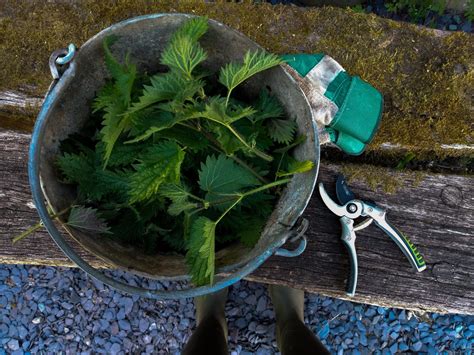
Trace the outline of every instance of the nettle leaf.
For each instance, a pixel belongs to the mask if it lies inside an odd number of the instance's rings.
[[[130,203],[147,200],[151,198],[157,193],[159,188],[162,183],[169,182],[178,183],[180,176],[180,170],[181,164],[184,159],[185,153],[179,145],[171,141],[167,141],[153,146],[140,156],[141,163],[136,167],[136,172],[130,176]]]
[[[252,175],[249,171],[236,164],[233,160],[221,154],[217,158],[214,156],[208,156],[205,163],[201,163],[201,168],[199,171],[199,184],[202,190],[207,191],[206,200],[211,201],[219,197],[219,195],[230,195],[240,193],[243,189],[261,184],[260,183],[257,178]]]
[[[314,167],[314,163],[311,161],[298,161],[294,158],[288,157],[288,162],[287,166],[286,171],[278,171],[276,174],[277,177],[282,177],[292,175],[299,173],[303,173],[309,171]]]
[[[105,86],[99,93],[95,101],[94,106],[94,111],[102,110],[105,112],[102,123],[103,127],[101,130],[102,140],[106,146],[104,157],[104,167],[106,166],[114,146],[122,132],[130,128],[130,116],[124,114],[128,109],[131,99],[131,92],[137,75],[136,66],[129,63],[128,55],[124,65],[120,64],[113,56],[110,50],[109,45],[112,41],[111,37],[107,37],[103,44],[104,49],[106,66],[112,77],[112,83]]]
[[[190,194],[190,188],[186,185],[183,183],[178,184],[174,183],[167,183],[160,186],[159,192],[163,197],[167,197],[173,201],[179,201],[181,202],[187,200],[187,199]]]
[[[188,250],[186,256],[186,260],[189,267],[193,282],[199,286],[213,283],[215,268],[215,233],[216,223],[205,217],[201,216],[194,221],[191,227],[188,243]]]
[[[174,126],[179,120],[176,116],[169,112],[163,111],[156,111],[154,115],[146,122],[141,122],[142,129],[144,132],[140,134],[133,139],[126,142],[127,144],[140,142],[150,138],[153,134]],[[147,128],[144,127],[147,126]]]
[[[57,159],[57,163],[65,178],[65,183],[74,183],[78,184],[79,195],[94,200],[100,200],[109,195],[113,195],[116,200],[126,200],[128,195],[128,189],[129,189],[127,172],[104,170],[100,165],[100,159],[91,151],[89,154],[79,153],[81,154],[73,154],[65,153]]]
[[[189,211],[197,208],[199,204],[189,201],[188,199],[191,195],[189,187],[183,183],[179,184],[173,184],[169,183],[161,186],[159,190],[161,196],[169,198],[172,202],[168,208],[168,213],[173,216],[176,216],[186,211]]]
[[[253,210],[253,215],[261,216],[265,221],[269,217],[273,210],[275,202],[276,197],[273,195],[263,191],[258,193],[248,196],[242,201],[242,207],[244,207],[248,210]],[[258,209],[254,210],[254,206],[258,206]]]
[[[301,136],[297,136],[294,141],[287,145],[281,148],[277,149],[274,150],[274,153],[280,153],[285,154],[290,150],[295,147],[305,142],[307,138],[305,135],[299,135]]]
[[[283,119],[271,119],[266,124],[268,131],[268,133],[273,140],[277,142],[286,144],[290,143],[293,139],[294,134],[297,128],[297,126],[295,122],[291,120]]]
[[[155,137],[162,138],[166,138],[174,140],[180,144],[195,152],[201,151],[207,148],[210,144],[207,138],[201,133],[189,128],[181,126],[174,126],[170,128],[159,132]]]
[[[105,63],[108,70],[114,80],[114,91],[118,92],[120,97],[123,101],[126,106],[130,103],[131,95],[132,88],[137,75],[136,65],[130,63],[129,59],[129,55],[126,56],[124,65],[120,64],[115,58],[111,52],[109,46],[115,42],[116,38],[112,36],[108,36],[104,41],[103,45],[105,56]]]
[[[264,151],[271,148],[274,142],[268,135],[266,126],[264,126],[262,121],[257,122],[253,123],[249,120],[239,120],[235,125],[235,127],[242,136],[245,137],[251,146],[254,146]]]
[[[146,108],[157,103],[170,100],[180,103],[190,99],[204,87],[204,82],[199,79],[187,79],[177,72],[172,71],[168,73],[162,73],[152,76],[150,80],[151,85],[145,85],[142,94],[138,99],[138,101],[132,104],[128,112],[135,112]]]
[[[172,216],[177,216],[184,212],[194,210],[198,208],[198,204],[193,202],[186,201],[180,202],[175,202],[173,201],[168,208],[168,213]]]
[[[72,206],[66,225],[82,231],[93,234],[102,234],[111,233],[109,227],[104,219],[98,216],[98,211],[94,208],[79,206]]]
[[[64,182],[69,183],[76,183],[80,185],[86,184],[90,176],[94,173],[93,158],[90,154],[86,155],[87,154],[81,152],[80,154],[65,153],[57,158],[57,164],[64,177]]]
[[[155,113],[143,121],[138,123],[141,133],[137,137],[125,143],[133,143],[148,139],[151,136],[159,132],[173,127],[178,124],[188,120],[198,118],[202,116],[200,109],[202,106],[191,104],[167,106],[171,104],[165,104],[159,106],[160,111],[155,111]],[[202,137],[202,133],[198,135]],[[181,133],[181,139],[183,136]]]
[[[230,95],[231,91],[240,84],[254,75],[258,73],[280,64],[284,61],[274,54],[271,54],[264,51],[247,51],[244,57],[242,64],[236,63],[229,63],[220,70],[219,82],[226,86]]]
[[[134,145],[126,144],[121,143],[115,144],[114,148],[109,158],[108,167],[127,166],[133,163],[137,160],[140,153],[151,146],[151,145],[148,141],[143,143],[135,144]],[[103,156],[105,149],[105,145],[102,141],[97,144],[96,150],[99,155]]]
[[[112,152],[114,146],[121,134],[125,129],[128,125],[127,118],[121,115],[125,112],[126,108],[124,105],[117,100],[116,102],[110,105],[103,109],[105,112],[102,123],[103,127],[100,131],[101,135],[101,138],[105,145],[105,149],[103,158],[104,162],[104,166],[105,168]]]
[[[244,220],[246,222],[241,224],[237,234],[240,240],[245,246],[250,247],[254,247],[257,243],[260,238],[262,232],[266,222],[264,219],[257,217],[250,217]]]
[[[283,107],[275,96],[270,95],[266,89],[261,91],[258,100],[255,102],[254,107],[257,112],[250,116],[249,119],[254,123],[264,120],[268,118],[275,118],[282,117],[284,113]]]
[[[246,148],[227,128],[221,125],[210,122],[208,126],[211,131],[215,133],[216,137],[215,137],[221,147],[227,155],[231,155],[240,150],[245,150]]]
[[[214,96],[209,99],[209,103],[206,104],[205,109],[201,114],[201,117],[203,117],[218,123],[229,125],[243,118],[251,115],[257,112],[251,107],[242,107],[235,104],[234,105],[230,105],[229,109],[227,108],[226,99],[222,97]]]
[[[197,41],[207,32],[208,28],[208,21],[207,17],[195,17],[189,20],[188,20],[182,25],[178,29],[173,35],[175,37],[186,36],[190,37],[193,41]]]
[[[202,62],[207,58],[207,54],[197,42],[191,37],[185,34],[179,33],[173,36],[168,45],[163,52],[160,59],[160,63],[169,66],[172,70],[181,74],[184,78],[191,79],[193,70]]]

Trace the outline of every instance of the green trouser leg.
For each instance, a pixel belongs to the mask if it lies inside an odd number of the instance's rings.
[[[330,353],[308,327],[298,318],[296,317],[285,320],[284,324],[277,325],[278,337],[278,345],[282,355],[324,355]]]
[[[215,317],[211,316],[201,321],[186,345],[182,353],[184,355],[228,355],[227,339],[220,321]]]
[[[281,286],[270,286],[269,290],[275,310],[277,322],[276,331],[277,342],[282,355],[307,355],[330,354],[312,331],[305,326],[303,321],[304,297],[303,291]],[[227,294],[227,289],[213,294],[196,298],[196,316],[198,325],[181,354],[188,355],[219,355],[228,354],[227,339],[227,328],[224,311]]]
[[[318,355],[329,354],[329,352],[309,328],[304,325],[304,291],[276,285],[271,285],[268,287],[274,308],[277,322],[276,331],[277,344],[282,355]]]
[[[198,325],[182,352],[185,355],[219,355],[228,354],[227,339],[227,326],[225,316],[225,306],[228,290],[227,288],[215,293],[195,298],[194,301],[196,309],[196,320]]]

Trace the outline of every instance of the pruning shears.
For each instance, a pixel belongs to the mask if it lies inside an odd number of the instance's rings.
[[[411,265],[419,272],[426,270],[426,263],[416,248],[405,235],[388,222],[386,216],[386,211],[379,207],[373,202],[364,201],[357,199],[347,185],[345,178],[340,174],[336,183],[336,191],[338,200],[341,205],[338,204],[331,199],[327,193],[322,183],[319,183],[319,191],[323,201],[328,208],[336,215],[341,217],[340,221],[342,228],[342,233],[341,238],[348,251],[350,257],[351,271],[347,287],[347,295],[354,296],[356,290],[358,274],[358,265],[357,254],[355,244],[356,236],[355,232],[364,229],[374,222],[380,228],[395,242],[408,259]],[[360,223],[354,226],[354,220],[359,217],[368,217]]]

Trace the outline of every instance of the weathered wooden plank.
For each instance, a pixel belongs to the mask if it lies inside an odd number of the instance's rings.
[[[392,222],[403,230],[419,248],[429,265],[424,273],[415,273],[394,243],[377,228],[373,226],[358,233],[357,245],[359,256],[359,282],[357,294],[352,301],[388,306],[430,311],[467,313],[474,314],[474,265],[472,236],[474,203],[474,178],[467,176],[443,175],[426,175],[416,187],[414,175],[397,173],[397,177],[403,181],[403,188],[393,195],[372,191],[364,182],[359,181],[352,184],[355,193],[378,202],[384,207],[390,209],[389,216]],[[0,262],[33,264],[73,266],[44,231],[13,246],[10,238],[37,221],[37,215],[31,200],[26,171],[27,151],[30,135],[0,130],[0,243]],[[344,292],[345,280],[348,275],[348,258],[339,238],[340,229],[337,217],[328,212],[316,192],[304,216],[310,221],[308,249],[299,257],[291,259],[274,256],[247,279],[261,282],[284,284],[335,297],[346,298]],[[330,164],[322,164],[320,172],[320,181],[324,182],[331,193],[334,188],[334,178],[340,167]],[[82,251],[80,255],[96,267],[107,267],[102,261]]]
[[[438,175],[426,175],[418,185],[413,178],[400,173],[398,178],[403,179],[403,188],[395,194],[391,195],[373,191],[362,182],[351,183],[351,188],[362,197],[374,200],[389,211],[390,221],[408,235],[425,258],[428,264],[427,271],[416,273],[394,243],[378,227],[372,226],[358,233],[356,244],[359,258],[359,280],[357,294],[353,301],[396,307],[424,309],[428,311],[474,313],[474,260],[473,253],[474,179],[468,176]],[[340,229],[337,217],[329,214],[316,192],[305,213],[310,223],[308,234],[309,245],[302,257],[294,259],[273,257],[253,274],[250,279],[272,283],[284,283],[303,288],[308,291],[348,299],[342,292],[349,270],[348,259],[339,237]],[[334,184],[334,176],[341,169],[336,166],[322,166],[319,180],[330,186]]]
[[[23,129],[27,129],[31,127],[35,116],[39,110],[43,99],[39,97],[32,96],[20,91],[4,91],[0,93],[0,127],[6,128],[10,128],[10,126],[19,127]],[[387,142],[381,143],[377,148],[379,152],[384,152],[390,154],[397,152],[404,152],[420,149],[418,148],[415,141],[410,145],[404,145]],[[457,151],[462,150],[467,155],[474,151],[474,144],[441,144],[439,148],[440,150],[445,152],[446,155],[458,155]],[[21,123],[15,122],[16,116],[20,113],[28,118],[29,124],[22,121]]]
[[[179,1],[132,1],[100,2],[76,0],[32,1],[2,0],[0,4],[3,35],[0,41],[0,91],[14,91],[27,90],[37,96],[43,95],[51,79],[47,63],[50,52],[74,42],[79,47],[89,38],[113,23],[139,15],[154,13],[181,12],[208,16],[240,31],[270,51],[276,53],[327,53],[338,61],[353,75],[358,75],[372,84],[383,93],[385,99],[383,124],[369,149],[384,146],[410,150],[421,157],[472,155],[472,123],[474,79],[473,67],[474,36],[468,33],[440,31],[381,18],[370,14],[360,14],[348,9],[326,7],[314,8],[291,6],[274,6],[252,2],[207,2],[199,0]],[[2,111],[0,107],[0,126],[2,126]]]

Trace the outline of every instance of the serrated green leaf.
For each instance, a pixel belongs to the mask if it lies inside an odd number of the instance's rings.
[[[108,195],[112,195],[118,200],[126,199],[128,194],[128,180],[125,173],[115,172],[107,170],[103,170],[98,163],[100,163],[92,153],[86,154],[82,153],[78,154],[73,154],[66,153],[58,157],[57,163],[59,168],[65,177],[64,182],[72,184],[74,183],[78,185],[78,191],[80,196],[95,200],[100,200]]]
[[[280,64],[284,61],[277,56],[263,51],[247,51],[244,57],[242,64],[234,63],[230,63],[220,69],[219,82],[228,88],[228,94],[229,96],[233,89],[249,78],[258,73]]]
[[[251,217],[246,219],[239,229],[237,234],[240,240],[245,246],[250,247],[254,247],[257,243],[260,238],[262,232],[265,225],[265,221],[261,218],[255,217]]]
[[[171,139],[177,142],[181,145],[190,149],[195,152],[201,151],[208,147],[210,143],[206,137],[201,133],[187,127],[181,126],[174,126],[170,128],[159,132],[156,135],[157,138],[166,138]]]
[[[252,186],[256,186],[260,184],[258,180],[247,170],[238,165],[231,159],[222,154],[217,157],[213,156],[208,156],[205,163],[201,163],[201,168],[199,171],[199,187],[208,193],[206,199],[211,195],[229,195],[239,193],[244,189]]]
[[[264,120],[268,118],[278,118],[283,116],[284,111],[282,106],[276,97],[269,94],[267,90],[262,90],[257,101],[255,102],[254,107],[256,112],[248,118],[254,123]]]
[[[65,153],[59,156],[57,160],[57,164],[64,177],[64,182],[69,183],[76,183],[81,185],[88,180],[90,175],[94,173],[93,157],[82,152],[78,154]]]
[[[292,175],[299,173],[303,173],[309,171],[314,167],[314,163],[311,161],[298,161],[292,158],[289,158],[288,166],[287,167],[286,171],[278,171],[276,174],[277,177],[282,177]]]
[[[163,101],[172,100],[180,104],[190,99],[198,93],[204,87],[204,83],[202,80],[193,78],[187,79],[177,72],[171,71],[173,72],[157,74],[150,78],[151,85],[145,85],[142,94],[138,99],[138,101],[133,103],[128,111],[130,113],[139,111]]]
[[[183,234],[178,232],[180,232],[181,231],[177,231],[177,232],[165,234],[162,235],[162,239],[175,251],[180,252],[186,252],[186,245]]]
[[[193,70],[202,62],[207,58],[207,54],[197,42],[192,37],[178,32],[171,39],[169,43],[163,52],[160,59],[160,63],[169,67],[174,71],[178,72],[187,79],[191,79]]]
[[[148,138],[157,133],[167,129],[172,128],[176,125],[191,119],[202,117],[199,105],[189,104],[184,105],[180,105],[179,109],[177,108],[170,108],[160,104],[160,109],[166,109],[161,111],[155,111],[155,113],[146,118],[141,122],[136,123],[137,131],[142,132],[133,139],[126,142],[127,143],[133,143],[148,139]]]
[[[229,105],[228,109],[225,98],[216,96],[210,98],[208,104],[206,104],[205,109],[200,116],[211,120],[225,125],[229,125],[243,118],[251,115],[257,112],[251,107],[243,107],[236,105]]]
[[[193,223],[191,227],[186,257],[186,260],[189,267],[192,280],[197,286],[209,284],[213,283],[215,268],[215,233],[216,223],[205,217],[198,217]]]
[[[173,35],[173,37],[188,36],[192,40],[196,42],[207,32],[208,28],[208,21],[207,17],[199,17],[195,17],[183,23]]]
[[[192,195],[188,186],[184,184],[176,184],[168,183],[162,185],[159,190],[161,196],[169,198],[172,202],[168,208],[168,213],[173,216],[176,216],[186,211],[189,211],[197,208],[199,204],[188,201],[188,198]]]
[[[198,208],[198,204],[196,203],[191,202],[187,201],[180,202],[176,201],[173,201],[168,208],[168,213],[172,216],[177,216],[184,212],[193,210]]]
[[[267,127],[269,136],[275,141],[279,143],[283,143],[286,144],[290,143],[293,139],[293,137],[297,127],[296,123],[294,121],[285,119],[272,119],[267,122]]]
[[[297,137],[296,136],[295,140],[288,145],[281,148],[277,149],[274,150],[274,153],[283,153],[283,154],[287,152],[293,148],[301,144],[306,141],[306,137],[305,135],[301,135]]]
[[[211,124],[207,125],[211,131],[216,135],[216,139],[220,146],[224,151],[227,155],[231,155],[240,150],[245,150],[246,148],[227,128],[221,125],[217,124]]]
[[[169,112],[162,111],[158,111],[146,122],[140,123],[142,130],[144,129],[141,134],[132,139],[127,141],[126,144],[135,143],[143,141],[147,139],[153,135],[153,134],[174,126],[179,120],[176,116]]]
[[[159,192],[161,196],[166,197],[174,201],[186,201],[188,197],[190,194],[190,190],[188,186],[182,183],[181,184],[171,183],[167,183],[160,186]]]
[[[129,55],[126,56],[124,65],[121,65],[116,59],[111,52],[109,46],[115,42],[116,38],[108,36],[104,41],[103,45],[105,56],[105,62],[108,70],[114,80],[114,91],[118,92],[120,97],[125,105],[126,106],[130,103],[131,93],[133,86],[137,74],[136,65],[129,63]]]
[[[186,153],[181,149],[179,145],[171,141],[167,141],[150,147],[145,153],[140,156],[141,163],[136,167],[137,171],[130,177],[130,203],[148,200],[156,194],[161,184],[167,182],[178,183],[180,176],[180,167]]]
[[[121,166],[128,166],[136,161],[138,157],[143,151],[152,145],[148,142],[143,142],[133,145],[120,143],[116,143],[112,152],[109,158],[108,165],[111,168]],[[104,155],[105,145],[102,141],[97,144],[96,150],[99,155],[102,156]]]
[[[110,233],[110,229],[105,220],[98,216],[98,211],[93,208],[81,206],[73,206],[69,214],[68,220],[66,224],[69,226],[91,234],[103,234]]]
[[[105,86],[99,93],[95,101],[94,106],[95,111],[104,110],[101,133],[101,140],[105,143],[106,147],[103,159],[105,168],[110,157],[113,148],[120,135],[126,130],[130,128],[131,117],[125,114],[128,109],[131,99],[131,93],[137,74],[135,65],[129,63],[127,58],[125,64],[121,65],[113,56],[109,48],[110,36],[103,43],[106,65],[112,77],[113,81]]]
[[[276,197],[273,195],[263,191],[258,193],[248,196],[242,201],[242,206],[247,209],[254,210],[253,214],[260,216],[265,220],[269,217],[273,210]],[[254,206],[258,206],[258,208],[254,209]]]

